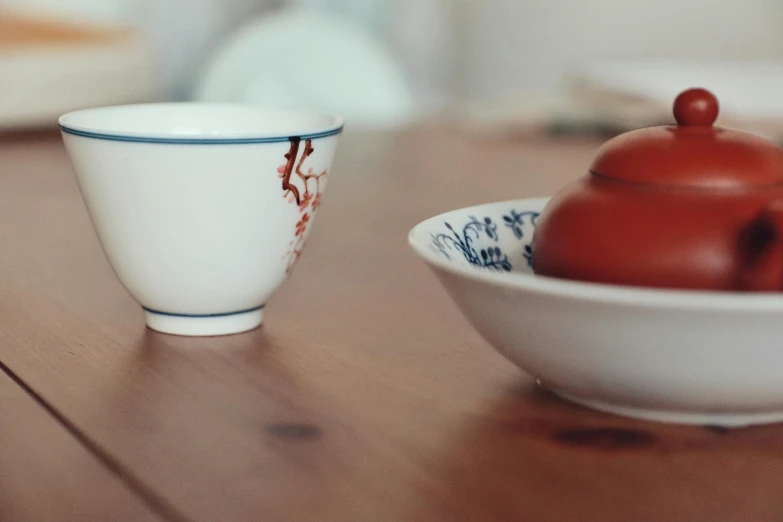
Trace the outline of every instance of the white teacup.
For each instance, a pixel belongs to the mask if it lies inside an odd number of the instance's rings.
[[[182,335],[222,335],[250,330],[261,324],[265,304],[285,280],[300,255],[327,184],[338,139],[343,123],[340,116],[280,111],[245,105],[195,103],[156,103],[87,109],[64,114],[59,120],[63,138],[87,208],[104,251],[119,280],[145,310],[146,325],[157,331]]]

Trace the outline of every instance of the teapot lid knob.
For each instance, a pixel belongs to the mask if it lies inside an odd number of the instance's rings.
[[[707,90],[702,88],[694,88],[686,90],[679,94],[675,100],[673,109],[674,117],[679,125],[690,126],[712,126],[717,119],[719,111],[719,104],[717,99],[714,94]]]

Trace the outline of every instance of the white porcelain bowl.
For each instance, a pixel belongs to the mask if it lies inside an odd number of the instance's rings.
[[[560,397],[597,409],[631,417],[665,422],[735,426],[783,421],[783,295],[749,294],[647,289],[567,281],[535,275],[530,267],[536,218],[549,199],[540,198],[493,203],[449,212],[420,223],[409,233],[410,246],[428,263],[471,324],[496,349]]]
[[[238,104],[164,103],[95,108],[68,113],[60,118],[61,131],[83,197],[102,247],[118,278],[144,309],[146,324],[154,330],[181,335],[221,335],[249,330],[261,324],[264,306],[282,284],[302,252],[327,184],[342,124],[340,116],[273,110]]]

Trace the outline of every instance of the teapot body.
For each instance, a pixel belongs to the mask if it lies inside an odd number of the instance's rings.
[[[686,187],[658,187],[620,181],[591,173],[566,186],[551,199],[538,220],[533,242],[533,270],[539,275],[590,282],[662,288],[726,291],[783,291],[783,243],[779,229],[783,224],[782,186],[735,189],[703,190]]]

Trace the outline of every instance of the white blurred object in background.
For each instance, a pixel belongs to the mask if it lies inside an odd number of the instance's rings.
[[[597,60],[650,61],[688,63],[722,60],[726,61],[783,60],[783,4],[778,0],[750,0],[717,4],[711,0],[590,0],[215,0],[0,0],[0,7],[95,24],[133,25],[154,50],[165,98],[185,99],[192,95],[294,106],[334,107],[356,114],[353,123],[387,125],[403,123],[457,102],[472,111],[475,102],[490,103],[510,114],[538,116],[569,99],[569,78]],[[265,49],[276,46],[275,42],[288,42],[287,61]],[[592,68],[589,75],[610,74],[607,69]],[[310,31],[327,39],[314,44]],[[333,79],[339,70],[340,83]],[[237,64],[249,68],[241,72]]]
[[[422,116],[437,110],[451,102],[454,80],[453,76],[457,45],[454,33],[456,26],[455,19],[458,2],[454,0],[291,0],[285,5],[341,16],[362,27],[376,39],[376,45],[386,48],[406,79],[416,105],[417,115]]]
[[[345,17],[313,9],[296,7],[261,16],[226,39],[207,62],[200,80],[196,82],[193,96],[195,100],[251,103],[280,108],[303,109],[339,113],[345,117],[347,125],[361,127],[385,127],[403,125],[414,117],[414,101],[405,77],[391,54],[369,31]]]
[[[249,18],[279,6],[282,0],[127,0],[134,3],[135,21],[159,50],[161,59],[165,65],[162,79],[167,87],[167,97],[174,100],[187,98],[193,88],[193,84],[203,65],[205,59],[224,39],[228,37]]]
[[[587,63],[573,70],[569,76],[574,89],[574,95],[587,95],[597,106],[602,98],[609,110],[613,102],[619,105],[622,99],[628,100],[628,104],[646,102],[652,107],[657,105],[667,115],[676,96],[685,89],[695,86],[705,86],[719,98],[721,116],[759,121],[768,120],[783,121],[783,60],[712,60],[706,61],[684,60],[602,60]]]
[[[455,70],[460,47],[455,34],[457,11],[459,4],[456,0],[394,0],[388,8],[387,31],[390,44],[399,57],[403,68],[408,77],[422,113],[428,113],[439,110],[452,102],[454,98],[455,80]]]
[[[377,35],[385,33],[388,23],[390,6],[399,0],[288,0],[284,5],[288,8],[300,8],[342,16],[364,27],[373,34]]]
[[[778,0],[748,0],[741,2],[716,2],[712,0],[524,0],[454,0],[461,5],[459,32],[462,48],[459,65],[461,81],[459,89],[468,100],[489,100],[511,91],[543,95],[558,95],[564,84],[563,80],[573,66],[597,59],[664,60],[684,60],[783,59],[783,3]]]
[[[160,65],[156,80],[163,86],[159,97],[174,100],[191,98],[236,101],[343,111],[352,124],[366,126],[398,126],[447,104],[453,82],[454,44],[451,0],[0,0],[0,6],[9,5],[24,11],[80,23],[132,26],[150,44]],[[285,53],[268,49],[280,49],[279,41],[289,46]]]

